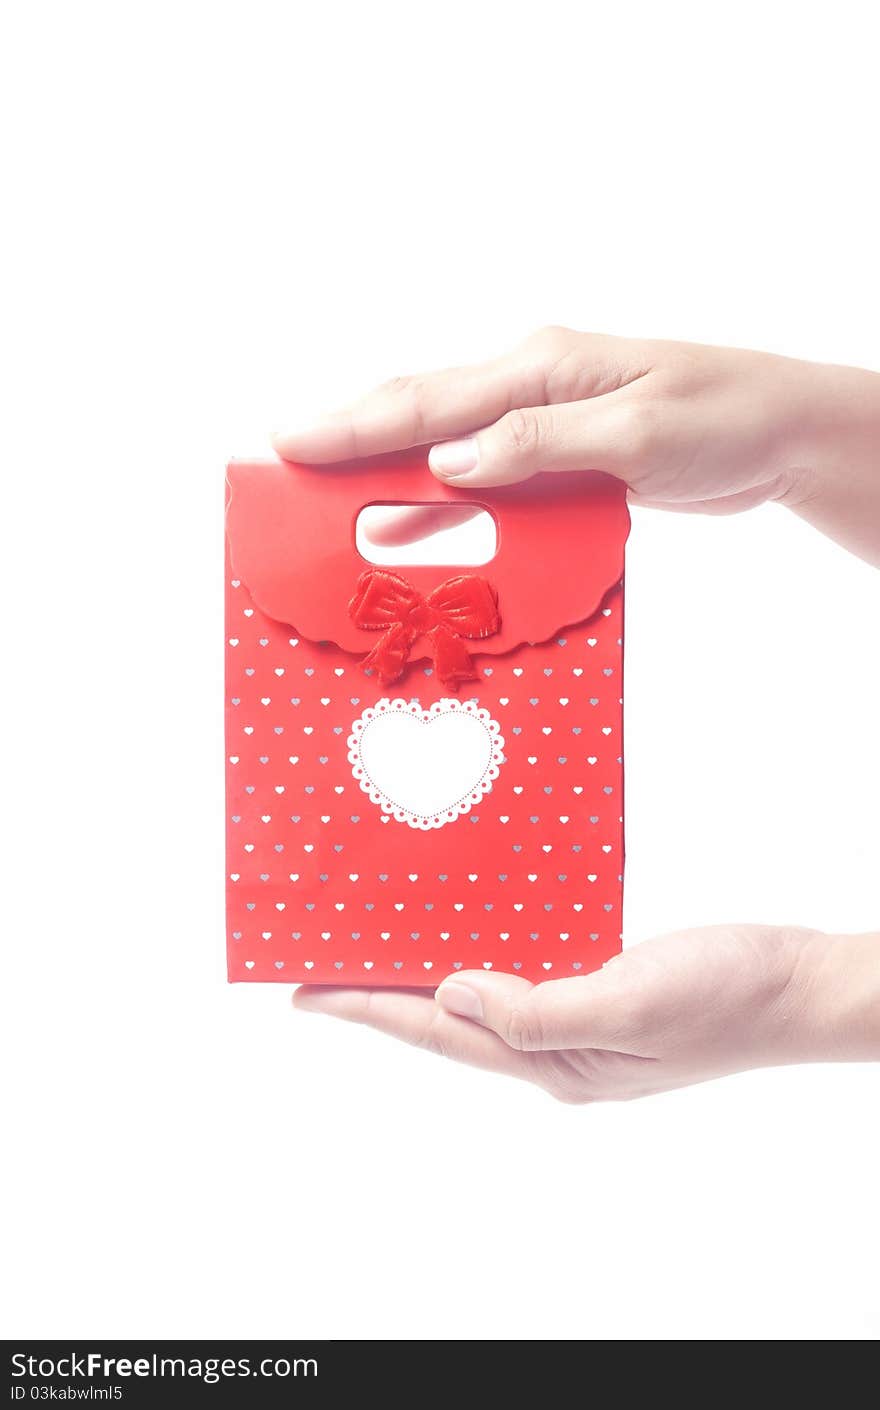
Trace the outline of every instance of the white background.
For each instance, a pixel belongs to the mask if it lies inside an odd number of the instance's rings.
[[[760,1072],[634,1104],[568,1109],[530,1088],[453,1066],[358,1028],[290,1012],[287,988],[224,985],[222,905],[221,564],[223,465],[228,454],[262,448],[268,429],[322,410],[388,375],[494,354],[543,323],[748,345],[879,367],[876,44],[870,7],[859,3],[662,4],[154,4],[11,4],[3,34],[5,366],[4,497],[4,943],[6,1335],[566,1339],[867,1339],[878,1335],[878,1071],[865,1066]],[[836,930],[877,927],[879,576],[777,508],[722,522],[638,513],[629,550],[627,667],[628,941],[686,924],[744,919],[803,922]]]

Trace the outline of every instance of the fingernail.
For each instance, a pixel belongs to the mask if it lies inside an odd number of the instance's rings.
[[[479,994],[465,985],[454,982],[446,982],[438,989],[435,997],[444,1009],[457,1015],[473,1020],[483,1020],[483,1007]]]
[[[431,471],[442,478],[455,478],[470,473],[477,467],[479,455],[477,442],[474,437],[437,444],[431,448],[428,459]]]

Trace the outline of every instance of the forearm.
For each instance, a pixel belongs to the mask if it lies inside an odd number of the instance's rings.
[[[821,1061],[880,1061],[880,931],[866,934],[831,936],[815,934],[807,947],[798,982],[803,998],[804,1011],[814,1059]]]
[[[803,386],[803,398],[792,434],[791,453],[793,461],[791,487],[783,497],[785,503],[813,525],[871,563],[880,566],[880,373],[850,367],[814,365]]]

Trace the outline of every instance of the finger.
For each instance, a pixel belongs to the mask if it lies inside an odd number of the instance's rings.
[[[363,1024],[410,1044],[477,1067],[527,1079],[533,1078],[533,1065],[525,1054],[515,1052],[492,1031],[469,1022],[438,1006],[430,990],[342,988],[303,985],[294,992],[293,1003],[296,1008],[323,1013],[351,1022]]]
[[[428,463],[433,473],[445,482],[465,489],[519,482],[543,471],[599,470],[621,479],[636,488],[649,469],[656,449],[662,444],[663,427],[637,382],[615,392],[582,401],[551,405],[519,407],[472,436],[432,446]]]
[[[496,420],[524,399],[540,397],[540,378],[531,362],[509,357],[469,367],[452,368],[420,376],[395,378],[348,408],[332,414],[307,427],[275,433],[271,440],[280,457],[312,463],[331,463],[416,446],[464,434]]]
[[[479,505],[447,504],[443,505],[425,505],[372,507],[372,512],[362,511],[364,540],[377,547],[395,547],[418,543],[435,534],[464,524],[481,512]]]
[[[601,970],[587,976],[543,982],[535,985],[517,976],[497,972],[463,971],[443,981],[436,993],[436,1005],[495,1032],[510,1048],[522,1052],[576,1048],[595,1048],[641,1056],[639,1012],[636,999],[625,979],[621,980],[623,965],[616,970]]]

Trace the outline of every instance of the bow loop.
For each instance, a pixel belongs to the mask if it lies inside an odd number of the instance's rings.
[[[349,614],[358,626],[368,630],[384,630],[393,624],[405,621],[409,615],[424,600],[415,588],[404,579],[389,573],[367,570],[358,579],[356,591],[349,604]]]
[[[417,637],[426,635],[431,645],[434,667],[439,677],[448,688],[457,689],[460,682],[477,678],[469,652],[462,639],[482,639],[499,631],[500,623],[496,591],[487,580],[474,575],[459,575],[446,580],[424,597],[405,579],[384,569],[369,569],[360,576],[348,612],[358,627],[384,633],[364,659],[364,667],[376,670],[383,684],[390,684],[401,676]]]
[[[426,599],[428,606],[439,614],[444,625],[457,635],[473,639],[486,638],[500,629],[500,617],[495,589],[486,579],[473,575],[461,575],[446,580],[431,592]]]

